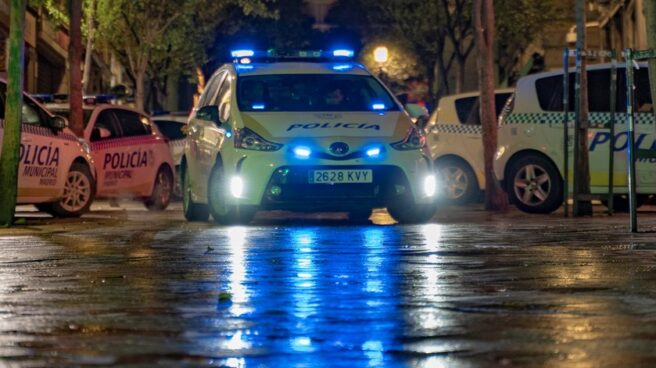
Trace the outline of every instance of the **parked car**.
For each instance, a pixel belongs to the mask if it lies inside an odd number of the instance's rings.
[[[19,155],[17,198],[17,204],[35,204],[38,209],[58,217],[77,217],[87,212],[94,199],[96,188],[95,166],[88,144],[74,135],[66,126],[68,122],[62,117],[53,115],[29,95],[23,94],[21,140]],[[2,148],[5,126],[6,81],[0,79],[0,152]]]
[[[549,213],[559,208],[563,202],[563,193],[565,189],[564,176],[563,71],[553,71],[523,77],[518,82],[515,93],[508,102],[499,119],[498,149],[495,159],[495,175],[503,181],[512,202],[521,210],[532,213]],[[591,194],[603,194],[608,192],[609,174],[609,149],[614,152],[614,192],[614,209],[619,211],[628,210],[627,189],[627,169],[628,115],[626,111],[626,71],[624,66],[618,66],[616,105],[618,113],[616,117],[614,147],[610,147],[611,138],[609,128],[611,64],[601,64],[588,67],[589,136],[588,141]],[[635,70],[636,98],[636,144],[639,149],[656,150],[656,136],[651,93],[649,87],[648,65],[640,63],[640,69]],[[656,174],[655,159],[639,158],[636,162],[638,205],[647,201],[651,195],[656,193]],[[573,178],[573,129],[569,129],[570,178]],[[574,72],[569,74],[570,82],[570,106],[574,106]],[[568,125],[573,128],[574,112],[569,112]]]
[[[482,131],[479,110],[479,92],[473,92],[442,97],[439,101],[438,107],[429,118],[426,128],[428,145],[435,163],[435,168],[440,172],[445,191],[442,198],[446,204],[461,205],[475,201],[485,189],[485,180],[483,154]],[[507,100],[513,94],[513,89],[500,89],[495,91],[495,103],[497,118],[501,112]]]
[[[179,170],[184,148],[186,135],[184,131],[186,126],[186,123],[189,113],[171,113],[169,114],[153,116],[152,120],[157,126],[159,130],[168,140],[169,148],[171,152],[175,167],[176,177],[174,194],[179,197],[181,197],[181,191]]]
[[[84,136],[90,143],[91,152],[97,164],[98,175],[97,196],[104,198],[115,198],[132,197],[142,199],[149,210],[164,210],[168,205],[172,195],[174,179],[174,164],[165,138],[153,124],[148,116],[137,110],[124,106],[105,104],[92,105],[86,103],[83,108],[84,122]],[[45,105],[52,111],[63,116],[70,115],[69,104],[54,103]]]
[[[198,104],[190,115],[187,140],[181,165],[185,217],[190,220],[206,220],[210,214],[219,223],[248,223],[257,210],[333,211],[348,212],[351,219],[361,221],[369,218],[373,208],[386,207],[393,218],[402,223],[428,221],[435,212],[436,181],[422,131],[415,126],[410,117],[383,84],[361,65],[347,59],[354,53],[345,49],[332,52],[304,51],[280,55],[273,51],[261,53],[243,49],[234,54],[235,62],[220,67],[210,78]],[[239,55],[248,55],[247,61]]]

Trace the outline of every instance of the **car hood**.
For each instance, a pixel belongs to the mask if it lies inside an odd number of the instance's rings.
[[[244,125],[260,134],[273,138],[326,137],[342,137],[401,138],[405,135],[412,124],[411,120],[404,114],[400,112],[387,112],[375,113],[371,112],[337,113],[311,113],[303,112],[299,113],[281,112],[260,112],[256,113],[241,113]]]

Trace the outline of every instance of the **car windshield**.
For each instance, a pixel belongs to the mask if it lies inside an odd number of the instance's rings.
[[[66,109],[58,109],[50,108],[49,110],[53,113],[55,114],[63,117],[70,121],[70,110]],[[83,121],[85,129],[89,122],[90,117],[93,111],[92,109],[83,109]]]
[[[315,112],[350,111],[354,112],[365,111],[398,111],[398,107],[390,95],[376,79],[369,76],[322,74],[284,74],[279,75],[261,75],[240,77],[237,88],[237,94],[238,104],[241,111],[268,111],[285,112],[308,111]]]

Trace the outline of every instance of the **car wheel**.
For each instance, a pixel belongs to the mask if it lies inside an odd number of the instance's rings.
[[[478,186],[475,174],[468,164],[461,160],[448,158],[436,162],[436,167],[444,183],[445,193],[443,197],[444,203],[450,205],[464,205],[472,202],[478,196]]]
[[[225,176],[221,165],[215,165],[211,172],[208,187],[208,194],[209,210],[213,218],[216,223],[225,225],[232,224],[246,224],[252,221],[256,211],[256,209],[250,206],[237,206],[229,204],[226,197],[228,192],[228,188]]]
[[[67,175],[63,196],[59,202],[39,204],[35,206],[40,210],[56,217],[78,217],[89,210],[95,196],[95,183],[88,166],[78,163],[73,163]]]
[[[402,224],[410,224],[425,223],[432,219],[437,209],[437,203],[434,201],[427,203],[418,204],[412,199],[407,201],[399,201],[387,207],[388,213],[398,222]]]
[[[349,211],[348,213],[348,217],[349,221],[357,223],[368,223],[371,215],[371,209],[359,209],[357,210]]]
[[[613,196],[613,212],[629,212],[629,201],[628,194],[619,194]],[[643,194],[638,194],[636,199],[637,209],[649,201],[649,195]],[[602,200],[602,204],[608,208],[608,200]]]
[[[152,193],[144,202],[147,209],[153,211],[162,211],[167,207],[171,199],[173,188],[173,177],[169,168],[165,166],[161,166],[157,173]]]
[[[509,170],[508,181],[508,191],[511,201],[521,210],[528,213],[551,213],[561,206],[563,199],[563,182],[557,169],[554,164],[544,157],[536,154],[529,154],[521,157],[512,163]]]
[[[185,217],[188,221],[207,221],[209,217],[209,210],[207,205],[197,203],[193,202],[191,194],[191,187],[190,176],[187,168],[186,170],[183,171],[181,186],[182,185],[183,213]]]

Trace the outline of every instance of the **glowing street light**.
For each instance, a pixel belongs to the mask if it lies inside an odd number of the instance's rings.
[[[374,59],[377,63],[381,64],[387,62],[389,57],[389,53],[387,47],[383,46],[380,46],[375,48],[374,53]]]

